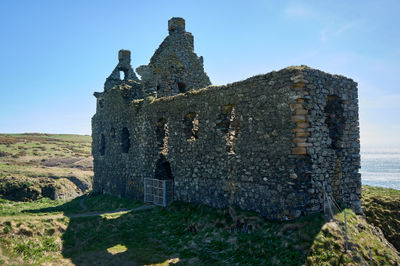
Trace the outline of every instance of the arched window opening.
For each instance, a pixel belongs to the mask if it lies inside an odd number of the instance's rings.
[[[186,91],[186,85],[183,83],[182,82],[178,82],[178,89],[180,93],[185,93]]]
[[[197,139],[198,139],[199,123],[198,116],[196,113],[192,112],[186,114],[183,120],[184,129],[184,133],[187,140],[189,140],[193,141]]]
[[[106,144],[105,142],[105,138],[104,134],[101,134],[100,142],[100,146],[99,151],[101,156],[103,156],[105,153]]]
[[[130,134],[127,128],[125,127],[124,127],[121,132],[121,151],[124,153],[128,153],[130,146]]]
[[[121,70],[119,71],[120,79],[121,80],[125,80],[126,76],[125,71]]]
[[[156,124],[156,133],[157,145],[160,150],[160,154],[161,153],[165,155],[168,154],[168,141],[169,131],[167,122],[165,118],[160,118]]]

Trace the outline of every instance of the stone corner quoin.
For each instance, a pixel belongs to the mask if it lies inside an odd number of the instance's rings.
[[[255,211],[269,219],[286,220],[324,210],[325,198],[330,197],[359,213],[361,212],[361,196],[360,155],[357,83],[343,76],[333,75],[305,66],[296,66],[252,77],[242,81],[222,86],[212,86],[203,66],[203,59],[194,52],[193,35],[185,30],[185,21],[181,18],[173,18],[167,22],[169,33],[151,58],[149,64],[135,68],[141,79],[137,77],[131,66],[130,50],[119,50],[118,64],[106,80],[103,92],[94,92],[97,102],[97,110],[92,119],[92,127],[94,166],[94,188],[96,192],[143,200],[146,196],[155,202],[160,197],[207,205],[219,208],[233,205],[245,210]],[[148,178],[158,181],[166,180],[174,185],[166,192],[153,184],[145,183]]]

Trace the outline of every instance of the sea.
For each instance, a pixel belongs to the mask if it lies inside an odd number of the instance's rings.
[[[361,167],[360,171],[362,179],[362,184],[367,185],[383,187],[392,188],[400,190],[400,147],[361,147]]]

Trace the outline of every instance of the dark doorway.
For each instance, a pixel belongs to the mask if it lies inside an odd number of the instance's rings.
[[[156,164],[155,175],[154,179],[167,180],[173,180],[173,177],[171,169],[170,164],[162,154]]]

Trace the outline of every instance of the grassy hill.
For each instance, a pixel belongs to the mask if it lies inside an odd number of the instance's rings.
[[[396,265],[400,260],[398,253],[384,237],[379,229],[371,225],[362,217],[347,209],[335,215],[335,220],[327,221],[321,213],[288,222],[275,222],[267,221],[253,213],[245,212],[233,209],[217,209],[180,202],[176,202],[167,208],[157,207],[145,210],[127,210],[115,213],[109,211],[124,208],[131,209],[143,205],[143,203],[101,195],[90,195],[77,198],[71,201],[56,201],[45,199],[26,203],[0,200],[0,264],[22,264],[103,265],[129,265],[158,264],[167,265],[173,263],[184,265],[223,265],[230,264],[264,265],[273,264],[278,265],[325,264],[329,265],[369,263],[369,253],[371,249],[374,265]],[[349,249],[345,251],[344,224],[343,212],[347,213],[349,243]],[[96,213],[86,217],[95,211],[107,211],[102,214]],[[78,217],[84,213],[85,217]]]
[[[0,197],[13,200],[35,200],[43,197],[68,199],[81,195],[87,190],[91,188],[93,174],[92,169],[91,146],[91,137],[78,135],[62,135],[29,133],[24,134],[0,134]]]
[[[0,201],[0,265],[140,265],[147,264],[166,265],[170,264],[191,265],[309,265],[369,264],[370,250],[374,265],[398,265],[400,257],[393,245],[399,248],[400,216],[400,191],[363,186],[363,206],[366,217],[358,216],[348,209],[336,213],[334,219],[328,221],[321,213],[287,222],[275,222],[267,221],[254,213],[241,211],[234,208],[218,209],[179,202],[175,202],[167,208],[156,207],[137,211],[144,203],[102,195],[82,194],[91,187],[92,169],[90,152],[91,140],[89,136],[36,134],[7,135],[0,134]],[[344,225],[344,211],[347,215],[348,227],[348,249],[345,248]]]

